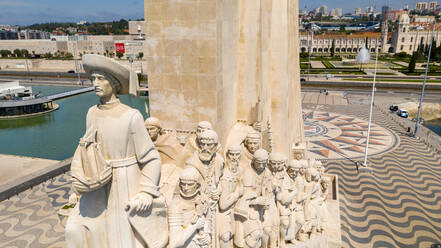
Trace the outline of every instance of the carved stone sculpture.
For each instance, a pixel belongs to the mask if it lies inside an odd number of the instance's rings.
[[[253,159],[253,156],[254,152],[261,148],[262,144],[262,138],[261,133],[255,130],[252,130],[248,132],[246,137],[244,141],[243,142],[243,154],[241,158],[241,162],[240,163],[242,168],[244,168],[248,167]]]
[[[188,137],[186,143],[184,147],[184,153],[188,155],[189,156],[193,155],[194,152],[198,150],[199,146],[199,142],[200,136],[204,131],[209,130],[213,130],[212,125],[210,122],[206,121],[202,121],[200,122],[199,122],[197,127],[196,129],[196,133]]]
[[[97,95],[100,99],[99,104],[90,108],[87,114],[86,131],[74,155],[71,166],[73,187],[73,191],[82,195],[67,221],[66,230],[66,237],[67,247],[142,247],[146,244],[152,246],[152,236],[167,230],[158,230],[162,226],[161,219],[147,214],[156,211],[151,205],[162,205],[153,203],[159,195],[159,184],[161,164],[160,157],[151,140],[145,128],[142,116],[138,111],[123,104],[117,99],[117,94],[128,94],[131,88],[129,81],[136,85],[136,79],[129,69],[106,57],[97,55],[83,55],[83,64],[86,72],[92,80]],[[135,233],[135,230],[143,230],[154,223],[159,227],[145,236],[140,233]],[[137,219],[139,214],[145,217],[143,222],[131,221],[131,217]],[[154,238],[160,238],[162,233]]]
[[[218,137],[215,131],[211,130],[206,130],[201,133],[199,139],[199,144],[198,149],[186,163],[186,167],[194,167],[199,173],[202,179],[201,183],[202,187],[201,191],[203,196],[207,199],[210,207],[207,214],[207,222],[209,227],[210,241],[211,245],[215,245],[217,236],[216,227],[216,220],[218,212],[218,202],[221,194],[220,179],[223,173],[224,167],[224,160],[218,152],[220,146],[218,142]]]
[[[317,200],[320,193],[319,189],[319,185],[315,179],[318,175],[317,169],[313,168],[307,168],[305,174],[305,181],[304,192],[305,196],[303,204],[304,208],[304,216],[305,222],[299,232],[299,241],[305,241],[310,238],[315,236],[317,232],[318,213],[317,212]]]
[[[208,248],[210,244],[209,227],[206,222],[207,214],[209,206],[207,200],[201,195],[202,179],[196,168],[189,166],[183,170],[179,178],[179,189],[178,193],[174,195],[172,202],[169,207],[168,215],[168,219],[170,235],[169,247],[172,248],[184,247],[193,248]]]
[[[150,137],[159,153],[161,157],[162,164],[174,164],[178,166],[181,164],[183,147],[180,144],[176,137],[176,136],[170,134],[163,131],[160,121],[154,117],[148,117],[145,122],[145,126],[150,136]]]
[[[283,154],[277,153],[271,153],[269,159],[269,167],[273,175],[272,180],[273,184],[275,187],[276,199],[275,197],[278,212],[276,213],[280,220],[279,233],[280,231],[279,243],[279,247],[285,247],[286,237],[288,233],[288,229],[290,226],[292,215],[293,201],[297,192],[294,183],[288,175],[286,171],[286,158]]]
[[[256,248],[268,244],[268,240],[261,240],[265,237],[263,227],[265,220],[266,213],[270,208],[272,196],[271,173],[267,168],[268,158],[268,154],[264,149],[260,149],[254,152],[252,163],[244,171],[244,194],[241,200],[243,202],[239,205],[247,207],[247,217],[243,224],[244,224],[243,242],[242,246],[238,245],[240,247]]]
[[[241,225],[241,214],[235,214],[235,208],[239,199],[240,199],[243,194],[243,169],[239,165],[241,154],[241,147],[238,145],[231,145],[226,152],[226,166],[222,177],[221,178],[221,186],[222,192],[219,201],[219,208],[220,210],[217,224],[219,232],[219,248],[229,248],[232,244],[233,236],[243,236],[243,225]],[[234,237],[236,241],[239,238]]]

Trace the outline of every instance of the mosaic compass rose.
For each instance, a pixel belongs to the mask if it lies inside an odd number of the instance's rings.
[[[331,113],[311,110],[303,110],[304,120],[304,131],[305,137],[308,142],[308,152],[310,157],[320,159],[330,159],[334,160],[349,158],[360,158],[364,156],[368,125],[367,121],[356,118],[335,113]],[[372,122],[368,155],[375,155],[389,151],[397,144],[398,140],[397,136],[391,131],[373,123]]]

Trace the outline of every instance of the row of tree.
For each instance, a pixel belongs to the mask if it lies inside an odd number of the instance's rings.
[[[25,49],[16,49],[12,52],[9,50],[0,50],[0,54],[2,58],[10,57],[25,58],[29,58],[33,56],[33,54],[29,54],[31,53],[27,50]]]

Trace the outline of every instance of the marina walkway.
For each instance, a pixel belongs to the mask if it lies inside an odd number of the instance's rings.
[[[48,98],[50,100],[57,100],[63,98],[80,94],[92,91],[94,90],[94,87],[85,87],[87,88],[83,88],[66,92],[61,93],[52,95],[45,97]]]

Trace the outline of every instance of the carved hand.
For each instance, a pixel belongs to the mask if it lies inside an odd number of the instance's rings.
[[[220,197],[220,193],[219,190],[215,189],[214,190],[210,192],[210,198],[214,201],[218,201]]]
[[[151,195],[147,193],[143,192],[140,192],[129,202],[126,208],[127,211],[134,209],[137,212],[142,212],[147,210],[151,207],[153,199]]]

